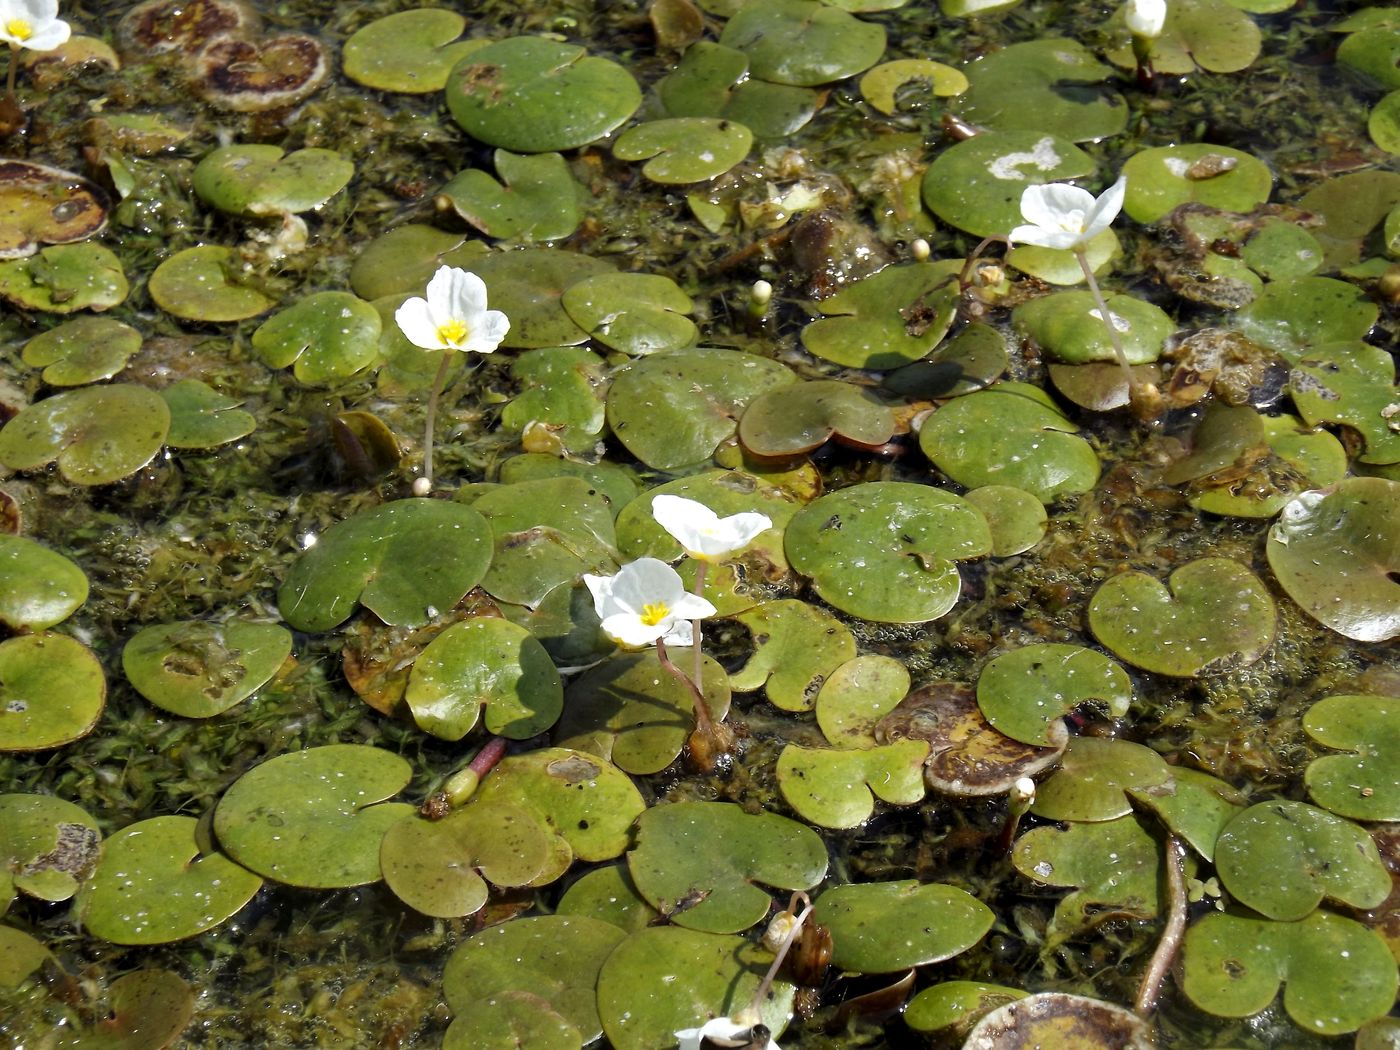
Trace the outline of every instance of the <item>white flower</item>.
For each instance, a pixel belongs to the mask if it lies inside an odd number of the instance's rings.
[[[38,51],[50,51],[68,41],[71,31],[69,24],[57,17],[58,5],[57,0],[0,0],[0,40],[14,47],[22,47]]]
[[[758,512],[742,512],[723,518],[698,501],[672,495],[658,495],[652,499],[652,516],[692,557],[704,561],[718,561],[745,548],[760,534],[772,527],[772,519]]]
[[[602,630],[617,643],[626,647],[637,648],[648,646],[659,639],[669,644],[686,645],[691,641],[691,620],[714,615],[717,610],[708,600],[687,592],[679,574],[665,562],[654,558],[642,558],[623,566],[617,574],[608,577],[585,574],[583,578],[592,595],[596,612],[600,619]]]
[[[753,1026],[753,1022],[745,1023],[737,1022],[727,1017],[718,1017],[707,1022],[699,1028],[680,1030],[675,1033],[679,1043],[679,1050],[699,1050],[706,1039],[719,1046],[727,1046],[740,1047],[749,1045],[749,1034]],[[764,1050],[780,1050],[778,1044],[770,1038]]]
[[[1121,209],[1126,191],[1126,177],[1120,176],[1118,180],[1096,199],[1087,190],[1065,183],[1028,186],[1023,193],[1020,204],[1022,216],[1029,224],[1016,227],[1010,234],[1011,241],[1058,249],[1081,250],[1094,237],[1108,228]]]
[[[1130,32],[1136,36],[1150,39],[1159,36],[1163,28],[1167,11],[1166,0],[1127,0],[1125,7],[1125,19]]]
[[[500,311],[486,309],[487,293],[485,284],[477,275],[455,267],[441,266],[427,285],[426,298],[416,297],[408,299],[396,310],[395,319],[406,338],[416,346],[429,350],[448,349],[492,353],[510,330],[509,319]]]

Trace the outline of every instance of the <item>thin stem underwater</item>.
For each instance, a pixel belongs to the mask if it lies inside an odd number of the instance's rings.
[[[423,477],[427,482],[427,489],[431,490],[433,471],[434,430],[437,405],[445,380],[452,352],[448,350],[442,350],[442,357],[433,382],[427,406],[423,466]]]
[[[1130,402],[1138,402],[1141,397],[1140,387],[1129,363],[1119,335],[1104,297],[1089,264],[1085,250],[1081,248],[1076,248],[1072,250],[1078,261],[1109,337],[1116,357],[1124,373],[1127,382]]]

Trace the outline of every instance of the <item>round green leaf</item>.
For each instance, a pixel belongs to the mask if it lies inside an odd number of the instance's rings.
[[[961,484],[974,487],[997,483],[1023,489],[1047,505],[1062,496],[1091,490],[1099,475],[1099,459],[1091,446],[1073,433],[1077,428],[1054,405],[1053,401],[1038,388],[1018,383],[1006,383],[950,401],[926,419],[920,431],[920,448],[939,469]]]
[[[1357,820],[1386,821],[1400,820],[1400,782],[1395,771],[1400,767],[1400,702],[1393,698],[1362,695],[1338,695],[1325,698],[1312,706],[1304,716],[1303,727],[1310,737],[1326,747],[1351,753],[1346,755],[1325,755],[1311,761],[1304,774],[1310,796],[1318,805],[1334,813]]]
[[[106,700],[106,682],[99,662],[87,647],[65,635],[42,633],[22,635],[0,642],[0,751],[23,751],[42,750],[61,746],[87,735],[96,724]]]
[[[569,317],[561,302],[562,294],[578,281],[613,271],[609,264],[589,256],[550,248],[529,248],[490,254],[472,267],[487,285],[491,306],[506,313],[510,321],[510,329],[502,345],[511,348],[525,348],[573,345],[584,341],[589,335]]]
[[[1393,26],[1369,26],[1352,33],[1342,40],[1336,55],[1337,62],[1356,71],[1384,90],[1390,91],[1400,88],[1400,36]]]
[[[126,645],[122,653],[122,668],[129,681],[143,696],[162,709],[185,717],[204,718],[219,715],[253,694],[275,674],[291,653],[292,636],[283,626],[231,620],[219,625],[203,621],[188,621],[150,626],[139,631]]]
[[[523,628],[500,618],[482,617],[454,624],[437,636],[415,660],[404,697],[418,725],[443,740],[458,741],[475,726],[484,707],[487,731],[511,739],[524,740],[543,732],[558,719],[564,694],[559,674],[542,644]]]
[[[1329,490],[1305,492],[1285,507],[1269,533],[1267,555],[1272,569],[1286,593],[1313,617],[1344,636],[1363,641],[1381,641],[1400,635],[1400,586],[1394,575],[1400,568],[1400,482],[1376,478],[1346,478]]]
[[[547,915],[520,918],[479,932],[462,944],[449,958],[443,974],[443,988],[448,1004],[456,1014],[458,1023],[472,1028],[471,1019],[489,1014],[496,996],[511,991],[526,991],[539,996],[579,1031],[583,1042],[591,1042],[603,1034],[595,988],[604,962],[626,936],[622,930],[600,920],[578,916]]]
[[[793,568],[812,578],[816,593],[835,607],[854,616],[879,622],[916,623],[935,619],[950,611],[962,589],[956,561],[984,556],[991,550],[990,530],[980,512],[960,497],[926,486],[900,482],[877,482],[856,485],[821,497],[795,515],[786,531],[785,548]]]
[[[1284,983],[1284,1009],[1302,1029],[1328,1036],[1353,1031],[1366,1021],[1386,1014],[1393,1004],[1397,986],[1396,964],[1382,940],[1373,932],[1354,920],[1319,910],[1297,922],[1276,922],[1238,914],[1210,913],[1187,930],[1182,949],[1182,987],[1189,999],[1204,1011],[1223,1017],[1246,1017],[1264,1010],[1276,997],[1280,983]]]
[[[909,692],[912,677],[903,662],[893,657],[876,654],[865,654],[849,659],[830,671],[815,697],[815,710],[817,722],[828,742],[839,748],[867,748],[877,745],[874,730],[877,722],[896,708]]]
[[[551,1007],[547,1000],[531,992],[515,990],[493,994],[488,1001],[489,1009],[468,1008],[464,1015],[454,1019],[443,1036],[441,1050],[515,1050],[527,1046],[535,1050],[581,1050],[583,1040],[579,1029]]]
[[[679,802],[647,809],[637,820],[636,846],[628,855],[629,870],[640,893],[653,905],[664,912],[684,902],[687,906],[673,913],[672,922],[685,928],[713,933],[732,933],[747,929],[765,918],[773,898],[760,885],[785,890],[809,889],[821,881],[827,871],[827,847],[812,829],[772,812],[750,814],[734,803]]]
[[[511,365],[511,374],[521,392],[501,410],[502,427],[524,434],[528,428],[542,426],[567,449],[583,451],[591,448],[603,433],[606,423],[604,403],[605,388],[604,363],[593,351],[580,347],[530,349],[514,358]]]
[[[1323,263],[1323,248],[1312,233],[1298,225],[1280,219],[1265,224],[1247,239],[1241,249],[1241,258],[1257,273],[1270,281],[1306,276],[1316,270]]]
[[[1400,203],[1400,173],[1376,169],[1345,174],[1323,181],[1298,201],[1298,206],[1321,221],[1321,226],[1310,229],[1325,249],[1325,262],[1330,267],[1341,267],[1361,261],[1366,236]]]
[[[932,95],[943,97],[957,95],[966,90],[969,82],[965,75],[953,67],[925,59],[901,59],[878,65],[864,74],[859,84],[862,95],[869,104],[881,113],[892,115],[897,107],[895,92],[911,82],[925,82]]]
[[[1368,131],[1374,143],[1382,149],[1393,155],[1400,154],[1400,89],[1390,93],[1380,100],[1373,109],[1368,119]]]
[[[441,266],[453,266],[473,271],[489,250],[483,242],[421,224],[407,224],[390,230],[366,244],[356,257],[350,269],[350,285],[356,294],[367,300],[378,300],[391,295],[423,295],[426,285]],[[426,387],[432,380],[436,365],[436,358],[422,385]],[[397,331],[396,324],[385,324],[385,331]],[[512,328],[516,319],[511,315]]]
[[[174,1045],[194,1014],[195,992],[182,978],[166,970],[140,970],[128,973],[112,982],[107,991],[104,1013],[91,1029],[84,1031],[74,1026],[55,1043],[62,1050],[160,1050]]]
[[[345,621],[360,602],[389,624],[419,626],[451,608],[484,577],[491,555],[490,528],[480,513],[459,504],[427,499],[407,499],[372,508],[331,526],[300,556],[277,591],[280,615],[296,629],[311,632],[327,631]]]
[[[202,851],[196,839],[197,820],[189,816],[158,816],[130,825],[106,839],[96,871],[79,889],[75,902],[79,919],[90,934],[116,944],[133,945],[162,944],[190,937],[216,926],[241,909],[260,889],[264,880],[219,853]]]
[[[1096,86],[1111,78],[1112,68],[1103,64],[1083,45],[1072,39],[1050,37],[1014,43],[984,55],[964,68],[970,85],[956,101],[958,115],[965,121],[998,132],[1018,132],[1061,137],[1070,141],[1087,141],[1117,135],[1127,126],[1128,108],[1122,96]]]
[[[1222,780],[1186,766],[1172,768],[1172,778],[1167,782],[1129,791],[1133,799],[1156,814],[1171,831],[1182,838],[1206,860],[1213,860],[1215,848],[1220,832],[1243,808],[1240,794]]]
[[[1240,330],[1252,340],[1278,352],[1293,362],[1309,350],[1331,343],[1361,340],[1369,333],[1379,314],[1378,309],[1359,288],[1345,282],[1326,277],[1299,277],[1269,283],[1255,301],[1238,315]]]
[[[1123,740],[1088,737],[1071,737],[1059,769],[1039,786],[1031,812],[1045,819],[1067,821],[1107,821],[1126,815],[1133,810],[1126,793],[1168,783],[1172,770],[1157,753],[1142,745]]]
[[[1044,539],[1048,526],[1048,518],[1043,503],[1031,493],[1013,486],[992,484],[973,489],[964,497],[982,512],[991,530],[993,543],[991,554],[997,557],[1007,557],[1027,551]]]
[[[594,869],[581,876],[568,888],[560,899],[556,913],[560,915],[577,915],[601,919],[631,934],[655,925],[660,913],[641,897],[632,881],[625,864],[617,863]]]
[[[1009,1002],[1026,996],[1026,992],[1005,986],[969,981],[945,981],[922,990],[910,1001],[904,1015],[904,1021],[913,1030],[925,1035],[943,1033],[962,1038],[978,1020],[989,1012]]]
[[[1117,663],[1092,650],[1068,644],[1034,644],[999,655],[987,664],[977,682],[978,704],[991,726],[1015,740],[1040,746],[1057,746],[1066,736],[1061,718],[1083,703],[1093,700],[1105,704],[1115,718],[1126,715],[1134,693],[1128,676]]]
[[[1018,329],[1033,340],[1054,359],[1069,364],[1117,361],[1117,355],[1098,310],[1093,293],[1088,291],[1067,291],[1039,297],[1017,306],[1013,311],[1013,320]],[[1129,295],[1115,294],[1107,298],[1110,313],[1124,353],[1130,364],[1150,363],[1161,357],[1164,344],[1176,327],[1170,317],[1157,306]]]
[[[876,63],[885,50],[886,38],[884,27],[862,21],[841,10],[808,0],[768,0],[761,4],[746,4],[727,22],[718,42],[743,53],[749,58],[751,77],[783,85],[815,86],[858,74]]]
[[[563,156],[553,152],[534,155],[517,154],[501,149],[494,153],[494,165],[499,181],[480,168],[461,171],[437,192],[438,207],[449,207],[470,224],[489,236],[502,239],[530,241],[558,240],[570,236],[582,222],[581,198],[584,190],[574,179]]]
[[[1150,672],[1180,677],[1200,677],[1228,672],[1249,665],[1260,659],[1272,643],[1277,625],[1274,603],[1262,581],[1242,565],[1228,558],[1201,558],[1177,568],[1169,577],[1167,587],[1146,573],[1128,572],[1113,576],[1100,587],[1089,604],[1089,624],[1099,641],[1121,658]]]
[[[348,184],[354,173],[354,164],[332,150],[317,148],[303,149],[287,154],[278,146],[262,144],[238,144],[218,148],[207,154],[195,169],[192,179],[195,192],[205,203],[231,214],[260,216],[299,213],[319,208]]]
[[[432,93],[443,89],[451,69],[460,59],[488,43],[480,40],[458,40],[466,26],[466,20],[457,12],[439,8],[422,8],[398,12],[375,20],[359,29],[345,41],[342,58],[345,75],[355,82],[377,90],[419,94]]]
[[[623,941],[604,963],[598,979],[598,1005],[609,1044],[617,1050],[649,1050],[674,1044],[677,1030],[699,1027],[712,1017],[732,1016],[749,1005],[772,959],[769,952],[748,940],[665,925],[638,931]],[[778,979],[759,1008],[761,1021],[779,1035],[791,1015],[794,992],[793,985]]]
[[[746,406],[762,392],[797,381],[790,369],[775,361],[738,351],[717,349],[691,349],[647,356],[618,371],[608,394],[607,417],[612,430],[629,452],[654,469],[668,470],[697,465],[711,458],[719,444],[734,435],[737,421]]]
[[[0,989],[8,990],[16,989],[53,958],[52,953],[39,941],[23,931],[7,926],[0,926]]]
[[[1254,156],[1233,148],[1202,143],[1183,144],[1146,149],[1129,158],[1122,170],[1128,182],[1124,211],[1139,223],[1154,223],[1182,204],[1196,203],[1228,211],[1248,212],[1268,199],[1274,179],[1267,166]]]
[[[227,790],[215,810],[214,829],[221,845],[238,863],[268,878],[295,886],[321,889],[351,887],[380,880],[380,844],[388,828],[415,809],[408,804],[383,802],[407,786],[412,771],[407,761],[387,751],[365,745],[336,744],[282,754],[252,768]]]
[[[989,386],[1005,371],[1008,360],[1006,337],[997,329],[980,321],[966,325],[919,361],[899,369],[885,376],[881,385],[894,392],[918,400],[961,396]]]
[[[637,273],[614,273],[590,277],[571,286],[562,296],[562,305],[572,319],[596,341],[634,356],[684,348],[694,344],[697,337],[696,325],[685,316],[693,311],[692,300],[668,277]]]
[[[142,335],[135,329],[111,318],[83,316],[61,324],[31,339],[23,349],[23,361],[29,366],[43,368],[42,379],[52,386],[77,386],[110,378],[120,372],[142,343]]]
[[[798,130],[810,121],[820,102],[820,95],[812,89],[748,78],[749,60],[743,52],[706,40],[701,40],[688,47],[674,70],[657,83],[657,92],[667,114],[672,117],[711,117],[734,122],[747,128],[760,140],[782,139]]]
[[[100,836],[96,820],[79,806],[54,796],[16,793],[0,795],[0,912],[6,911],[18,892],[51,902],[68,900],[91,873],[98,859]]]
[[[169,447],[183,449],[206,449],[229,443],[247,435],[257,427],[253,414],[240,409],[241,401],[221,395],[200,380],[184,379],[158,391],[170,410],[171,424],[165,441]]]
[[[102,311],[122,303],[130,290],[120,261],[112,251],[98,243],[51,246],[28,258],[0,262],[0,297],[21,308],[63,314],[88,309]]]
[[[532,813],[504,803],[485,803],[457,809],[440,820],[427,820],[415,813],[390,826],[380,845],[380,860],[386,883],[399,899],[421,913],[440,918],[455,918],[476,914],[488,900],[487,880],[501,887],[525,886],[541,874],[550,856],[552,834]]]
[[[677,117],[652,121],[633,127],[619,137],[613,147],[614,156],[626,161],[645,161],[642,175],[654,182],[665,185],[679,185],[706,181],[718,177],[744,160],[752,146],[753,134],[747,127],[735,121],[711,117]]]
[[[1270,10],[1283,10],[1279,0],[1178,0],[1168,6],[1163,32],[1151,41],[1151,57],[1155,73],[1171,76],[1193,74],[1198,68],[1219,73],[1235,72],[1249,67],[1260,54],[1262,37],[1259,26],[1242,10],[1262,10],[1267,2]],[[1114,18],[1115,40],[1105,56],[1119,66],[1131,69],[1137,65],[1127,28],[1120,18]]]
[[[100,485],[118,481],[140,470],[154,458],[164,443],[171,418],[165,401],[153,390],[132,384],[114,384],[66,391],[27,407],[0,430],[0,463],[16,470],[33,470],[56,461],[63,478],[78,485]]]
[[[472,136],[488,144],[524,154],[574,149],[603,137],[626,121],[641,104],[641,92],[631,74],[615,62],[588,55],[582,47],[538,36],[517,36],[498,41],[471,53],[453,68],[446,83],[447,106],[454,120]]]
[[[347,292],[321,292],[310,295],[276,314],[254,331],[251,341],[254,349],[265,363],[274,368],[293,366],[297,381],[311,385],[328,385],[349,377],[373,364],[378,357],[381,323],[380,316],[372,305]]]
[[[69,559],[25,537],[0,532],[0,623],[15,631],[42,631],[65,620],[86,601],[89,589],[88,580],[82,569]]]
[[[910,364],[928,354],[946,333],[955,318],[960,297],[957,275],[962,266],[961,260],[946,260],[935,263],[915,263],[888,267],[845,288],[818,304],[825,317],[809,324],[802,331],[802,343],[813,355],[846,367],[883,370]]]
[[[1215,865],[1223,885],[1236,900],[1268,917],[1282,921],[1303,919],[1325,899],[1364,909],[1378,906],[1391,892],[1391,879],[1370,836],[1363,829],[1336,815],[1302,802],[1274,801],[1253,805],[1228,823],[1215,844]]]
[[[988,932],[995,918],[992,910],[965,891],[954,886],[908,880],[841,885],[826,890],[817,901],[813,919],[830,930],[834,947],[832,962],[839,969],[861,973],[887,973],[945,960],[968,950]]]
[[[821,827],[842,829],[858,827],[872,816],[876,799],[898,806],[915,805],[924,798],[923,765],[930,751],[927,743],[920,740],[906,740],[865,749],[828,750],[807,748],[788,743],[779,756],[775,774],[784,800],[805,820]]]
[[[745,664],[730,676],[730,688],[742,692],[763,689],[770,703],[782,710],[796,712],[812,710],[823,681],[838,667],[856,656],[857,649],[853,635],[837,618],[819,607],[793,599],[781,599],[756,606],[733,617],[750,630],[754,648]]]
[[[1067,139],[1035,130],[990,132],[978,135],[942,150],[929,166],[920,189],[926,206],[940,219],[961,230],[979,237],[1007,234],[1022,221],[1020,202],[1025,187],[1086,177],[1096,171],[1093,159]]]
[[[268,311],[276,302],[254,288],[240,282],[241,272],[233,250],[219,245],[204,245],[182,250],[162,262],[150,276],[147,289],[157,306],[176,317],[189,320],[212,322],[231,322],[246,319]]]

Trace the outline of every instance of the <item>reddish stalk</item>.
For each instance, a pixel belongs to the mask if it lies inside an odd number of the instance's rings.
[[[695,686],[703,692],[703,664],[701,619],[691,620],[692,628],[693,668],[693,679]],[[703,597],[704,587],[708,564],[705,560],[696,559],[697,569],[694,587],[694,594],[699,597]]]
[[[1187,922],[1187,898],[1185,872],[1185,847],[1177,836],[1169,834],[1164,847],[1167,873],[1168,916],[1161,938],[1140,986],[1134,1008],[1136,1013],[1145,1020],[1155,1011],[1162,985],[1180,948]]]

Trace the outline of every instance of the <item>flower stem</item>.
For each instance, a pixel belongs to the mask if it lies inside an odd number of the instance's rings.
[[[702,773],[710,773],[716,769],[721,758],[729,753],[733,745],[734,737],[731,729],[722,723],[717,723],[712,716],[700,686],[670,660],[663,640],[658,638],[656,644],[659,661],[665,670],[685,685],[693,700],[696,726],[686,741],[688,751],[688,760],[692,768]]]
[[[751,1016],[756,1019],[761,1018],[761,1009],[769,993],[780,968],[792,946],[800,936],[803,924],[815,908],[805,893],[797,891],[790,905],[790,911],[799,902],[804,907],[796,916],[787,936],[778,950],[770,967],[754,993],[745,1016]]]
[[[16,76],[19,59],[19,47],[11,42],[9,46],[10,51],[7,75],[6,92],[5,99],[17,105],[16,88]]]
[[[1125,375],[1128,387],[1130,401],[1138,400],[1140,396],[1139,385],[1128,361],[1111,313],[1101,292],[1088,261],[1086,251],[1082,248],[1075,248],[1074,254],[1079,263],[1108,334],[1116,357]]]
[[[702,675],[703,671],[702,633],[701,620],[698,618],[691,621],[692,629],[693,664],[693,680],[697,688],[703,689]],[[693,589],[696,596],[703,597],[704,587],[708,564],[705,560],[697,560],[697,567],[695,583]]]
[[[437,404],[443,387],[451,357],[451,351],[442,350],[442,358],[435,376],[427,405],[423,468],[423,476],[431,487],[433,472],[434,429]]]
[[[1167,875],[1168,916],[1162,935],[1139,989],[1135,1004],[1135,1012],[1145,1020],[1154,1012],[1163,982],[1180,948],[1187,921],[1187,899],[1185,873],[1185,848],[1177,836],[1169,834],[1164,847]]]
[[[713,719],[704,698],[700,685],[672,662],[668,655],[664,640],[657,638],[656,645],[659,661],[664,669],[678,680],[685,684],[693,700],[697,731],[709,735],[713,733]],[[693,631],[697,628],[693,620]]]

